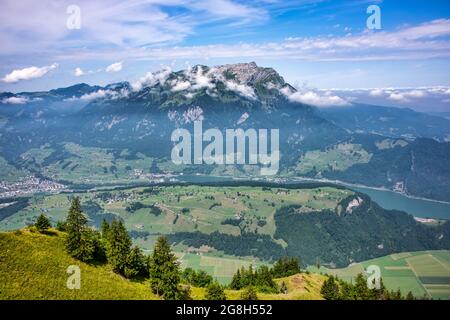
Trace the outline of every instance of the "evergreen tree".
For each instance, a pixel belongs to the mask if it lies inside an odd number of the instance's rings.
[[[233,276],[232,280],[230,284],[230,288],[236,290],[240,290],[242,287],[242,282],[241,273],[239,269],[238,269],[236,273]]]
[[[178,298],[178,285],[180,281],[180,273],[179,264],[176,257],[172,252],[166,237],[160,236],[157,240],[150,262],[149,274],[150,276],[150,285],[153,293],[163,296],[167,300],[172,300]]]
[[[255,273],[256,277],[254,285],[256,285],[260,291],[266,292],[269,293],[276,293],[279,291],[277,285],[273,279],[273,275],[270,269],[266,266],[261,266]]]
[[[120,274],[125,275],[125,269],[127,265],[128,259],[131,249],[132,242],[122,222],[114,219],[111,224],[109,231],[107,233],[107,245],[106,250],[108,262],[112,265],[113,271]],[[128,270],[129,275],[135,272]],[[131,257],[134,259],[135,257]]]
[[[203,270],[196,271],[191,268],[186,268],[182,273],[181,277],[183,281],[184,282],[188,284],[192,285],[196,287],[208,287],[213,281],[213,280],[212,276],[207,273]]]
[[[258,297],[255,289],[253,286],[249,286],[245,288],[241,295],[241,299],[244,300],[258,300]]]
[[[56,228],[58,231],[65,232],[67,231],[66,227],[66,223],[63,221],[57,221],[56,226]]]
[[[298,258],[292,257],[293,258],[287,257],[283,257],[276,262],[273,267],[272,272],[275,278],[278,278],[287,277],[301,272]]]
[[[413,292],[409,291],[406,297],[406,300],[415,300],[415,298],[412,293]]]
[[[82,261],[88,261],[94,259],[95,247],[95,242],[88,230],[86,217],[82,212],[79,198],[75,197],[72,201],[65,224],[66,225],[67,235],[65,243],[68,253],[73,256],[73,257]]]
[[[135,277],[139,275],[144,276],[149,273],[147,269],[146,271],[146,267],[145,258],[141,250],[136,246],[134,246],[129,253],[127,257],[124,272],[125,277],[130,278]]]
[[[207,288],[206,297],[205,295],[206,300],[226,300],[226,296],[222,286],[216,281],[212,282]]]
[[[334,277],[330,276],[329,278],[325,280],[321,288],[320,294],[325,298],[323,299],[330,300],[338,300],[339,298],[339,287]]]
[[[356,298],[356,297],[353,286],[350,284],[346,282],[341,282],[340,285],[340,290],[338,299],[341,300],[355,300]]]
[[[41,214],[37,219],[35,226],[38,231],[42,233],[51,228],[51,225],[48,219],[45,215]]]
[[[367,285],[367,281],[365,277],[364,277],[362,273],[360,273],[356,276],[355,281],[355,292],[358,300],[369,300],[370,298],[370,290]]]
[[[101,229],[101,233],[103,238],[107,239],[108,237],[108,233],[110,229],[110,225],[106,219],[104,219],[102,220]]]

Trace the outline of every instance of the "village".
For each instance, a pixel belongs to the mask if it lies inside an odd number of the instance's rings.
[[[16,182],[8,182],[0,181],[0,198],[4,198],[21,196],[25,195],[45,192],[48,193],[56,193],[67,190],[66,186],[60,183],[55,182],[50,180],[42,179],[29,175]]]

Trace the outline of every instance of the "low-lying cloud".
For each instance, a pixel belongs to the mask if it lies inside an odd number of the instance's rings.
[[[28,102],[29,100],[28,98],[24,97],[16,96],[11,97],[2,99],[2,103],[7,104],[24,104]]]
[[[320,107],[347,106],[351,105],[351,103],[345,99],[329,91],[322,92],[317,90],[303,88],[298,91],[293,92],[288,88],[286,87],[280,90],[289,100],[293,102],[297,102],[309,105]]]

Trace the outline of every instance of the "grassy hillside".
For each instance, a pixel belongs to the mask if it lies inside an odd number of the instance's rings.
[[[72,258],[65,252],[64,241],[65,234],[54,230],[45,235],[33,231],[28,228],[11,232],[0,232],[0,299],[131,299],[158,299],[151,292],[148,285],[145,281],[130,281],[112,272],[108,265],[89,265]],[[260,299],[295,299],[304,300],[321,299],[320,288],[326,277],[318,274],[302,274],[275,280],[280,283],[283,281],[288,285],[288,294],[258,294]],[[67,269],[71,265],[78,265],[81,270],[81,288],[77,290],[67,289],[66,283],[68,278]],[[194,299],[204,299],[206,289],[200,288],[192,288],[192,295]],[[226,290],[227,299],[239,299],[242,292],[233,290]]]
[[[34,233],[27,229],[13,232],[0,232],[0,299],[139,299],[156,299],[146,284],[129,281],[112,272],[107,265],[88,265],[72,258],[66,253],[63,240],[64,234],[52,230],[52,235],[45,235]],[[65,272],[70,265],[78,265],[81,270],[81,288],[77,290],[67,289],[66,283],[69,275]]]

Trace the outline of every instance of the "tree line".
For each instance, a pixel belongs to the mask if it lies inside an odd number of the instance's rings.
[[[335,276],[329,276],[324,282],[321,288],[321,295],[327,300],[413,300],[417,299],[413,295],[411,291],[404,295],[400,291],[388,290],[385,286],[382,279],[380,279],[380,284],[378,288],[370,288],[367,284],[367,279],[360,272],[356,277],[354,283],[350,283],[342,280]],[[429,299],[426,295],[420,299]]]

